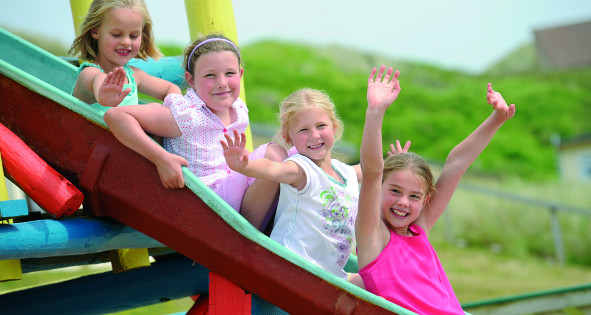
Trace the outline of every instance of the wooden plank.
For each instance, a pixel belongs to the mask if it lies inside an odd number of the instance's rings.
[[[84,196],[73,184],[52,168],[11,131],[0,123],[0,150],[3,155],[3,164],[7,174],[13,181],[18,186],[41,207],[45,210],[59,217],[72,214],[78,210],[83,202]]]
[[[166,247],[163,244],[128,226],[109,220],[86,217],[75,217],[59,220],[47,219],[16,223],[9,225],[0,225],[0,260],[9,259],[18,259],[52,257],[76,255],[100,252],[124,248]]]

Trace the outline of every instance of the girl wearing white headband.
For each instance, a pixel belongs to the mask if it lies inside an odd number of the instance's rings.
[[[267,213],[274,207],[280,184],[269,180],[250,178],[231,170],[224,159],[223,149],[220,143],[225,133],[244,132],[249,124],[248,111],[245,103],[239,98],[240,90],[240,81],[243,71],[239,49],[233,42],[221,35],[210,35],[199,38],[190,46],[185,49],[185,78],[190,86],[185,95],[173,94],[167,96],[162,106],[156,103],[145,105],[118,107],[109,109],[104,116],[105,121],[117,139],[127,146],[156,164],[163,185],[168,188],[181,188],[185,185],[180,166],[186,166],[205,183],[257,228],[264,230],[268,222]],[[258,159],[263,157],[276,161],[283,161],[287,156],[285,149],[277,144],[264,144],[253,152]],[[105,81],[105,85],[123,85],[120,81],[121,74],[115,70]],[[163,147],[153,141],[145,132],[158,136],[164,137]]]

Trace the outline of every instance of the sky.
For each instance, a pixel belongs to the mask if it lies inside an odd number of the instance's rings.
[[[337,45],[369,53],[376,53],[396,60],[421,62],[452,69],[476,73],[484,71],[508,54],[525,44],[534,41],[534,31],[552,27],[577,23],[591,20],[591,0],[507,0],[489,1],[467,0],[416,0],[412,1],[384,0],[232,0],[239,44],[244,45],[265,39],[275,39],[324,45]],[[26,0],[22,2],[11,0],[0,0],[0,26],[42,35],[60,42],[69,47],[75,35],[71,14],[69,0]],[[154,24],[155,38],[157,43],[189,44],[190,39],[184,4],[184,0],[145,0]]]

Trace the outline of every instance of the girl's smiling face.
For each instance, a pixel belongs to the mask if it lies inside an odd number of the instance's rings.
[[[382,185],[381,199],[382,218],[388,226],[400,235],[408,235],[408,226],[418,218],[422,210],[428,199],[425,193],[424,181],[410,170],[407,169],[391,173],[384,181]]]
[[[331,151],[334,144],[335,128],[327,112],[322,108],[314,106],[308,106],[293,117],[288,130],[288,139],[285,139],[288,144],[295,146],[299,153],[309,158],[318,164],[322,161],[328,161],[330,166]]]
[[[199,57],[195,63],[193,75],[186,71],[186,78],[190,86],[194,88],[198,95],[205,103],[210,110],[219,117],[229,110],[240,94],[240,81],[243,71],[239,64],[238,58],[234,52],[228,51],[217,51],[204,54]]]
[[[98,28],[91,30],[91,34],[98,44],[98,55],[94,61],[95,63],[99,64],[105,73],[111,72],[114,68],[124,65],[137,55],[141,46],[141,42],[143,25],[143,19],[140,14],[128,8],[116,8],[110,10],[106,15],[104,20]]]

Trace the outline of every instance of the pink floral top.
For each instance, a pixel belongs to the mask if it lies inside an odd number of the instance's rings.
[[[179,137],[163,139],[163,146],[168,151],[183,157],[189,162],[188,168],[209,187],[213,189],[229,175],[231,171],[225,160],[220,140],[224,139],[224,132],[233,135],[233,129],[244,133],[249,123],[247,106],[239,97],[232,106],[237,112],[237,121],[225,127],[220,120],[206,105],[198,96],[193,88],[189,88],[184,97],[178,94],[169,94],[165,99],[163,105],[169,107],[176,122],[182,133]]]

